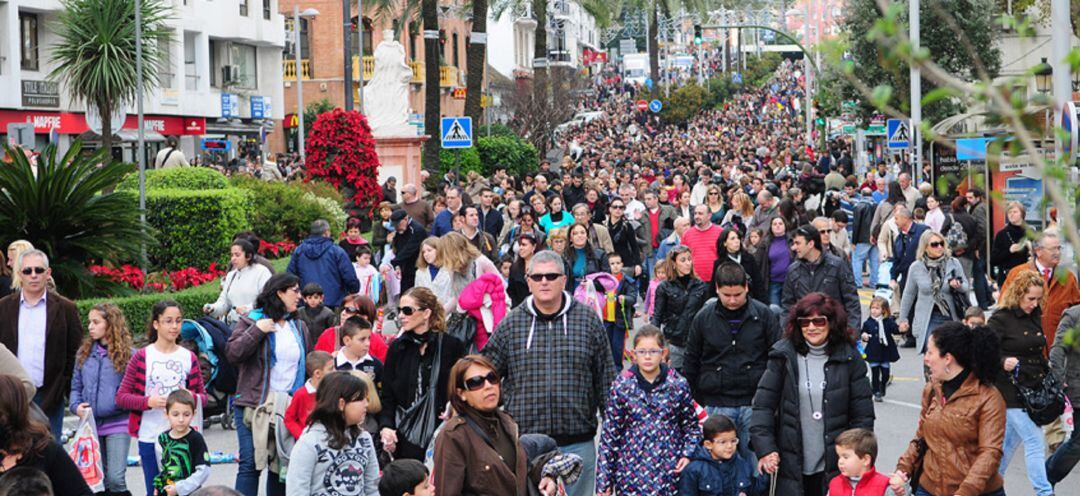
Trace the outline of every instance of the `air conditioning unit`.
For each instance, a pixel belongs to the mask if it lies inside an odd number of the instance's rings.
[[[226,65],[222,67],[222,76],[224,84],[234,84],[240,82],[241,77],[239,67],[234,65]]]

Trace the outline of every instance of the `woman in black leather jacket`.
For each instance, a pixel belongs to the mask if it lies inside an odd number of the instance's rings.
[[[669,252],[666,278],[656,289],[654,308],[651,324],[661,328],[668,343],[670,354],[670,365],[681,373],[685,354],[685,345],[691,322],[706,301],[709,288],[705,282],[698,278],[693,269],[693,255],[688,247],[680,245]]]

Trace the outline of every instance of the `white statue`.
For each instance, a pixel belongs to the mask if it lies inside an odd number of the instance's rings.
[[[405,61],[405,48],[395,39],[393,30],[383,30],[383,39],[374,51],[375,64],[373,77],[364,87],[363,109],[375,136],[416,136],[416,128],[408,123],[409,105],[409,85],[412,79],[412,71]]]

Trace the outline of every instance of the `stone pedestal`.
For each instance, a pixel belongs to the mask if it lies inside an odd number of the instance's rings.
[[[379,169],[379,183],[384,184],[389,176],[394,176],[397,180],[398,200],[401,201],[401,189],[407,184],[415,184],[421,187],[420,182],[422,147],[424,142],[431,137],[430,136],[403,136],[375,137],[376,149],[381,165]]]

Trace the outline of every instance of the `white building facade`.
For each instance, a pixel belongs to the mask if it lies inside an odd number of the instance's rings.
[[[281,54],[285,44],[284,17],[277,12],[277,0],[163,0],[173,8],[173,17],[167,24],[172,32],[166,64],[159,75],[160,82],[144,94],[145,132],[148,142],[148,165],[166,137],[176,136],[189,159],[203,151],[204,140],[211,140],[210,148],[230,159],[240,153],[256,153],[266,132],[274,128],[271,121],[283,119]],[[0,137],[7,141],[7,123],[32,122],[38,150],[51,140],[66,149],[78,136],[94,142],[95,136],[87,122],[84,105],[72,101],[64,85],[51,82],[48,76],[53,70],[52,47],[60,40],[54,31],[62,6],[60,0],[0,0]],[[123,109],[127,116],[117,136],[124,141],[113,153],[133,161],[130,142],[138,132],[134,102]]]
[[[587,12],[577,3],[570,0],[555,0],[548,3],[547,22],[547,59],[552,66],[582,67],[593,61],[587,53],[601,51],[600,32],[593,16]],[[526,4],[522,10],[515,12],[507,9],[499,18],[488,17],[488,64],[505,77],[515,79],[531,77],[534,60],[534,46],[537,23],[531,11],[531,4]]]

